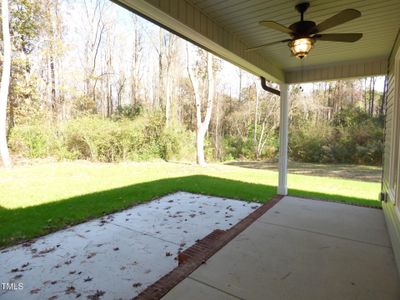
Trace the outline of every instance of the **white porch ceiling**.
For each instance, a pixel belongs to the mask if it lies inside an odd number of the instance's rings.
[[[236,64],[258,75],[265,76],[270,80],[291,82],[323,80],[344,77],[362,76],[384,74],[386,70],[387,61],[400,27],[400,0],[310,0],[310,7],[304,18],[318,23],[344,9],[353,8],[361,11],[362,17],[328,30],[323,33],[336,33],[359,32],[363,33],[363,38],[355,43],[339,43],[318,41],[306,59],[300,60],[292,56],[286,44],[279,44],[261,49],[253,53],[244,53],[245,48],[288,38],[285,34],[274,31],[258,24],[261,20],[273,20],[287,26],[299,20],[299,13],[293,8],[296,4],[304,1],[286,0],[151,0],[114,0],[127,6],[155,21],[192,40]],[[223,51],[206,42],[207,38],[228,52]],[[172,24],[164,16],[172,17],[178,23]],[[151,5],[150,9],[143,9],[143,2]],[[235,55],[227,58],[229,52]],[[243,59],[249,64],[244,64]]]

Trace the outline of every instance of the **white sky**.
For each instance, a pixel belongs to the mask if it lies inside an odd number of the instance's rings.
[[[379,92],[383,92],[384,88],[384,86],[385,76],[378,76],[377,78],[376,76],[375,90]],[[303,83],[305,84],[301,84],[301,88],[302,87],[304,92],[306,93],[310,93],[313,87],[313,83]]]

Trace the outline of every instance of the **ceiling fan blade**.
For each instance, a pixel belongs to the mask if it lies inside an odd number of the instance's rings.
[[[317,25],[312,29],[310,33],[318,33],[347,22],[357,18],[361,16],[361,12],[357,10],[353,9],[346,9],[331,17]]]
[[[324,41],[343,42],[355,42],[362,38],[363,34],[361,33],[340,33],[336,34],[324,34],[313,36],[318,40]]]
[[[277,41],[273,42],[264,44],[250,48],[249,48],[244,51],[248,52],[257,50],[264,47],[276,44],[283,43],[291,41],[290,39],[285,39],[287,40]]]
[[[292,32],[292,30],[285,26],[273,21],[261,21],[259,24],[267,27],[284,33],[291,34]]]

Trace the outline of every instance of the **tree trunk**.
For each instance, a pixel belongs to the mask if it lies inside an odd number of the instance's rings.
[[[134,28],[133,61],[131,74],[132,78],[132,96],[131,105],[133,106],[139,103],[140,93],[139,95],[140,85],[140,81],[141,73],[140,62],[142,54],[143,46],[142,34],[139,27],[138,17],[134,16],[133,18]]]
[[[9,27],[9,21],[8,0],[2,0],[2,23],[3,39],[4,57],[2,74],[0,90],[0,152],[4,167],[11,167],[11,161],[8,148],[6,135],[7,135],[6,126],[7,128],[7,104],[9,88],[10,81],[11,63],[11,43]]]
[[[199,166],[204,166],[206,165],[204,147],[204,143],[206,132],[202,126],[199,127],[201,128],[197,127],[196,136],[196,154],[197,154],[196,158],[197,164],[201,165]]]
[[[387,80],[388,80],[387,76],[385,77],[383,93],[381,97],[381,101],[379,111],[380,116],[383,116],[385,111],[386,100],[387,86]]]
[[[219,109],[220,103],[220,98],[217,94],[216,99],[216,113],[215,130],[214,134],[215,138],[215,143],[214,141],[215,147],[215,157],[216,159],[220,159],[221,157],[221,152],[219,140],[220,140],[219,134],[220,120],[220,107]]]
[[[258,159],[258,153],[257,148],[258,150],[257,143],[257,136],[258,118],[259,99],[259,95],[257,87],[257,83],[255,81],[255,92],[256,96],[255,103],[255,109],[254,126],[253,145],[255,150],[257,159]]]
[[[191,59],[190,60],[191,54],[187,46],[186,50],[187,52],[187,68],[189,76],[190,81],[192,85],[195,97],[196,113],[196,150],[197,164],[202,166],[206,165],[204,147],[204,141],[211,119],[215,85],[213,66],[213,57],[211,53],[207,53],[207,68],[208,86],[207,103],[205,116],[204,121],[202,121],[201,106],[201,93],[199,87],[199,82],[194,73],[191,67],[190,63]]]
[[[172,71],[172,65],[175,58],[176,53],[175,52],[175,47],[176,37],[170,33],[168,35],[168,45],[166,51],[166,56],[165,54],[166,60],[165,93],[165,109],[166,127],[168,128],[170,124],[172,102],[171,104],[172,96],[172,88],[173,84],[172,79],[174,76],[173,77],[171,73]]]
[[[372,77],[372,89],[371,94],[372,92],[371,99],[371,116],[375,115],[374,114],[375,106],[375,89],[376,77]]]
[[[8,122],[7,138],[9,137],[11,132],[12,128],[14,128],[15,124],[15,112],[14,114],[15,102],[14,104],[15,98],[14,100],[11,96],[8,100],[9,103],[8,104],[9,109]]]
[[[238,99],[240,103],[242,99],[242,77],[243,75],[242,70],[243,69],[239,68],[239,90]]]
[[[159,72],[158,77],[159,75],[158,82],[158,100],[157,109],[162,109],[163,107],[163,97],[164,83],[163,78],[164,80],[164,75],[163,56],[163,40],[164,38],[162,28],[160,28],[159,31],[159,47],[158,58],[159,68]]]
[[[367,112],[368,112],[367,107],[367,78],[365,78],[364,81],[364,111]]]
[[[168,128],[170,124],[170,120],[171,104],[171,79],[169,78],[169,74],[168,75],[167,73],[166,86],[166,102],[165,109],[166,127]],[[168,69],[168,74],[169,72],[169,70]]]
[[[51,46],[50,53],[50,66],[51,94],[51,99],[50,101],[54,119],[56,120],[57,119],[58,109],[56,93],[56,86],[55,67],[55,60],[52,47]]]

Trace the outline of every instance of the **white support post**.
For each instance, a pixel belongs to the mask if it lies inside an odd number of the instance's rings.
[[[287,175],[288,153],[288,108],[289,104],[288,93],[288,84],[280,84],[280,116],[279,137],[280,141],[279,154],[279,182],[277,192],[280,195],[288,195],[287,180]]]

